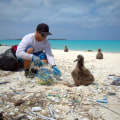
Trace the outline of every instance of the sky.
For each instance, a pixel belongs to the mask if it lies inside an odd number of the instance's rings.
[[[3,39],[22,39],[24,35],[28,34],[29,33],[35,32],[36,30],[37,25],[41,23],[45,23],[49,25],[49,29],[50,31],[53,35],[48,36],[49,39],[56,39],[79,40],[120,40],[120,0],[0,0],[0,40]]]

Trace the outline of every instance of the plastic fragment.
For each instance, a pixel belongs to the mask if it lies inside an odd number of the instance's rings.
[[[105,100],[104,101],[102,100],[96,100],[96,102],[107,103],[109,102]]]
[[[34,112],[41,111],[41,107],[33,107],[32,110]]]
[[[48,107],[52,117],[53,119],[55,117],[55,113],[52,105],[49,105]]]
[[[8,81],[4,82],[0,82],[0,84],[5,84],[10,82]]]
[[[98,104],[103,107],[108,108],[108,106],[102,104],[94,100],[87,98],[88,101],[91,101]]]
[[[23,111],[26,113],[30,115],[35,117],[36,118],[41,118],[45,120],[55,120],[53,118],[49,118],[41,115],[37,115],[37,113],[28,111]]]
[[[120,78],[115,77],[113,82],[110,84],[113,85],[119,86],[120,84]]]
[[[107,100],[107,97],[103,97],[103,100]]]
[[[108,94],[109,96],[116,95],[116,93],[110,92],[108,92]]]

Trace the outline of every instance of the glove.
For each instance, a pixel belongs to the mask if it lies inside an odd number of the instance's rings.
[[[54,66],[53,69],[54,74],[56,75],[60,74],[58,75],[61,76],[61,72],[60,71],[57,67],[58,66]]]
[[[33,54],[32,60],[36,66],[42,66],[43,64],[43,63],[40,59],[40,58],[34,55]]]

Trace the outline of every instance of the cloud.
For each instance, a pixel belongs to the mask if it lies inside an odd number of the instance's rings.
[[[15,26],[19,27],[24,33],[27,28],[24,28],[24,30],[23,29],[22,27],[27,27],[31,28],[36,26],[37,24],[41,22],[45,22],[49,24],[51,26],[51,30],[54,31],[54,29],[59,31],[63,29],[66,31],[69,30],[72,32],[72,28],[76,29],[76,30],[80,29],[95,28],[101,27],[116,26],[120,26],[120,1],[118,0],[34,0],[7,0],[5,1],[1,0],[0,3],[0,9],[1,7],[0,14],[0,24],[1,26],[5,26],[6,24],[12,28],[13,25],[15,30]]]
[[[92,19],[96,18],[94,19],[98,20],[103,20],[100,18],[109,17],[114,17],[120,14],[120,7],[119,9],[120,2],[118,1],[115,2],[110,0],[96,0],[91,3],[86,2],[75,0],[76,1],[71,1],[65,0],[67,1],[61,0],[54,0],[56,1],[50,0],[35,0],[37,1],[31,0],[9,0],[11,1],[7,3],[5,2],[1,2],[0,5],[1,10],[0,13],[0,19],[3,20],[9,19],[11,21],[16,21],[21,19],[21,21],[26,22],[33,21],[37,19],[40,19],[41,21],[47,19],[51,21],[52,23],[52,19],[53,17],[56,24],[56,22],[65,21],[65,20],[68,22],[72,21],[68,19],[71,19],[76,21],[76,19],[84,21],[84,22],[88,22],[88,20],[86,20],[86,15],[88,19],[89,18],[91,22],[95,20],[93,20]]]

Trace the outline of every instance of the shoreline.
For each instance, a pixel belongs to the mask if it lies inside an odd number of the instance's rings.
[[[97,49],[96,51],[92,50],[88,51],[90,50],[70,50],[70,48],[68,52],[72,51],[76,51],[87,52],[92,52],[90,53],[94,52],[97,52]],[[104,53],[116,53],[120,54],[120,52],[116,52],[106,51],[101,51]],[[52,50],[59,50],[64,51],[64,49],[56,49],[52,48]]]
[[[92,52],[90,53],[94,52],[97,52],[97,49],[96,51],[92,50],[88,51],[90,50],[74,50],[68,49],[70,53],[70,51],[75,51],[88,52]],[[116,53],[120,54],[120,52],[116,52],[106,51],[101,51],[104,53]],[[2,46],[3,48],[8,47],[8,48],[13,46],[8,45],[1,45],[0,48]],[[52,50],[59,50],[64,51],[64,49],[58,49],[52,48]]]
[[[97,51],[93,51],[83,50],[70,50],[70,48],[68,52],[73,52],[71,51],[78,52],[84,52],[93,53],[97,53]],[[2,51],[4,51],[9,48],[13,46],[5,45],[1,45],[0,47],[4,48],[3,49]],[[116,54],[120,54],[120,52],[112,52],[108,51],[110,52],[102,51],[102,53],[109,53]],[[53,48],[50,50],[55,51],[55,50],[58,51],[63,51],[64,53],[64,49],[55,49]],[[1,55],[1,51],[0,53]],[[66,53],[67,53],[67,52],[66,51]]]
[[[120,51],[120,46],[119,48],[120,41],[111,40],[111,42],[109,41],[102,40],[104,41],[96,40],[85,40],[87,41],[83,40],[85,41],[81,40],[58,40],[54,41],[56,40],[52,40],[50,41],[52,49],[57,49],[55,48],[63,50],[65,47],[66,44],[68,48],[68,50],[83,51],[97,51],[99,47],[100,48],[101,48],[102,51],[107,52],[111,52],[115,53],[115,52],[119,53]],[[0,43],[4,45],[9,45],[11,46],[16,44],[18,45],[20,41],[18,43],[18,40],[14,41],[16,40],[11,41],[13,40],[2,40]]]

